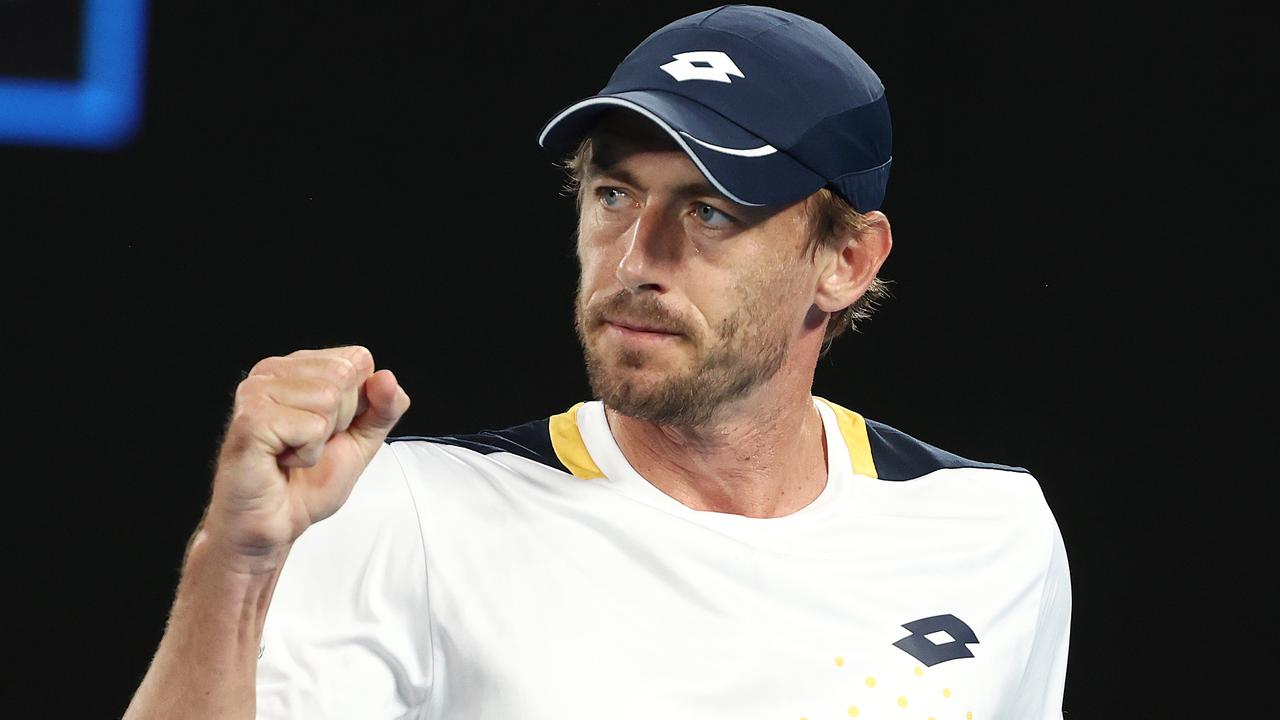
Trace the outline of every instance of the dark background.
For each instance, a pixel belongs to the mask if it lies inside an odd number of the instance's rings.
[[[295,3],[155,3],[151,11],[144,121],[133,143],[113,151],[0,146],[4,247],[3,322],[9,381],[17,389],[6,446],[11,610],[10,655],[21,664],[8,693],[50,717],[116,717],[123,711],[162,633],[185,542],[206,500],[212,459],[236,382],[259,358],[300,348],[362,343],[397,374],[416,401],[397,434],[463,433],[547,416],[589,396],[571,323],[573,209],[535,136],[550,114],[603,86],[616,62],[654,28],[706,5],[592,2],[547,6]],[[1274,476],[1260,449],[1270,447],[1273,231],[1269,221],[1277,77],[1272,29],[1258,16],[1231,8],[1146,11],[1112,6],[938,9],[899,3],[794,3],[780,6],[816,18],[847,40],[884,79],[895,124],[895,163],[885,208],[897,243],[884,271],[897,297],[820,363],[815,392],[954,452],[1032,469],[1057,516],[1070,554],[1076,604],[1065,708],[1068,718],[1230,717],[1241,708],[1273,708],[1276,586],[1268,488]],[[0,54],[0,71],[68,78],[77,43],[54,23],[0,35],[29,41]],[[0,24],[20,17],[0,4]]]

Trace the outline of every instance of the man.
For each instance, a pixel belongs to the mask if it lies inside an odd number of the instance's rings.
[[[127,718],[282,717],[583,718],[803,718],[808,717],[1061,718],[1071,592],[1061,537],[1033,477],[1020,469],[963,460],[810,394],[816,362],[828,342],[868,308],[892,242],[888,219],[879,211],[890,161],[888,113],[880,80],[851,49],[817,22],[769,8],[727,6],[679,20],[653,34],[623,61],[604,90],[552,117],[538,140],[551,150],[577,149],[570,163],[579,205],[577,326],[596,400],[518,427],[470,436],[384,440],[410,402],[393,375],[359,347],[306,351],[261,361],[238,388],[205,520],[190,546],[169,626]]]

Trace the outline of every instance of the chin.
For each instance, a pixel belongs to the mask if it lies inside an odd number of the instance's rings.
[[[708,398],[703,396],[703,385],[688,374],[648,366],[640,368],[621,367],[616,364],[603,368],[598,365],[588,367],[590,384],[594,395],[615,411],[634,418],[668,426],[695,426],[703,424],[711,417]]]

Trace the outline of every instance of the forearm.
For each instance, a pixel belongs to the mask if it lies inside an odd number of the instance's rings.
[[[255,681],[259,644],[266,613],[280,571],[249,573],[228,558],[202,531],[191,544],[167,628],[149,669],[124,716],[124,720],[155,720],[179,717],[195,720],[206,718],[251,720],[255,713]]]

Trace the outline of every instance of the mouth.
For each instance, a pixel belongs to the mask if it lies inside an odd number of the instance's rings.
[[[605,319],[605,323],[609,329],[623,336],[641,338],[651,338],[655,339],[667,337],[671,338],[679,337],[681,333],[671,331],[654,325],[626,320]]]

